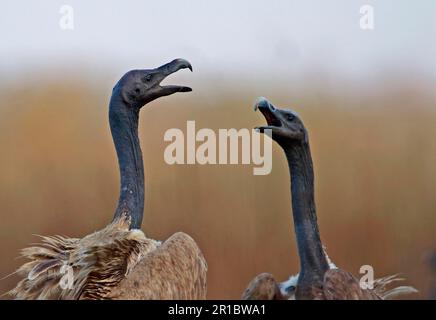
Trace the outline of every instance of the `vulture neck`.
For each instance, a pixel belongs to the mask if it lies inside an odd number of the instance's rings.
[[[142,154],[139,141],[138,130],[139,108],[129,106],[124,101],[115,87],[112,95],[109,107],[109,119],[111,131],[117,154],[120,173],[120,194],[116,210],[114,216],[114,221],[125,215],[131,219],[130,229],[139,229],[141,226],[144,207],[144,172]]]
[[[291,184],[292,206],[294,225],[300,261],[300,273],[297,288],[297,292],[303,293],[310,292],[310,288],[314,285],[322,285],[324,274],[329,268],[328,263],[322,245],[318,228],[315,203],[314,194],[314,174],[309,142],[300,142],[302,143],[288,145],[283,148],[287,157],[291,178]]]

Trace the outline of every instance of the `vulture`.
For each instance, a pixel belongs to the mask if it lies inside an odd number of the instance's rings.
[[[113,89],[109,105],[109,119],[112,136],[118,159],[120,175],[120,192],[118,202],[112,222],[102,229],[82,238],[71,238],[60,236],[50,236],[42,237],[41,243],[22,250],[22,256],[28,260],[16,272],[23,277],[9,293],[16,299],[85,299],[206,299],[206,280],[207,264],[203,255],[195,241],[187,234],[180,232],[174,234],[162,243],[147,237],[141,230],[144,205],[144,169],[138,134],[139,112],[143,106],[158,98],[180,92],[193,91],[189,87],[173,85],[160,85],[165,78],[178,70],[188,68],[192,71],[191,63],[183,59],[176,59],[155,69],[130,70],[118,81]]]
[[[363,289],[360,285],[359,280],[350,273],[338,268],[331,262],[321,241],[317,221],[314,193],[314,174],[310,148],[308,132],[299,116],[294,111],[277,108],[265,98],[259,98],[254,106],[255,111],[260,110],[267,122],[266,126],[256,127],[257,131],[271,135],[273,140],[283,149],[288,163],[291,180],[292,209],[296,239],[300,261],[300,273],[279,284],[270,273],[263,273],[255,277],[249,284],[241,298],[245,300],[369,300],[389,299],[400,294],[416,292],[415,288],[404,286],[386,290],[387,285],[395,281],[401,280],[396,275],[374,280],[372,288]]]

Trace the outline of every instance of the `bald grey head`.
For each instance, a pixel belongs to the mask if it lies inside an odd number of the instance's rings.
[[[268,129],[272,131],[272,139],[274,140],[282,146],[295,143],[308,143],[308,133],[301,119],[295,111],[288,109],[281,109],[277,108],[265,98],[261,97],[256,100],[254,107],[254,110],[260,110],[267,122],[267,126],[260,126],[255,128],[260,132],[263,133]]]
[[[192,72],[192,66],[187,60],[181,59],[176,59],[155,69],[150,69],[132,70],[128,72],[118,81],[113,90],[114,94],[116,91],[125,104],[136,108],[140,108],[146,104],[160,97],[170,95],[179,92],[189,92],[193,90],[190,87],[174,85],[170,85],[162,86],[161,83],[167,76],[181,69],[189,68]]]

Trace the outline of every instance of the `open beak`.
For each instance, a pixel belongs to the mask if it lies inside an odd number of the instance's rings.
[[[281,121],[277,118],[276,113],[276,108],[265,98],[262,97],[258,98],[254,106],[254,111],[260,110],[266,120],[268,125],[266,126],[261,126],[254,128],[260,132],[264,132],[265,129],[271,129],[275,128],[280,127],[282,126]]]
[[[187,60],[183,59],[176,59],[163,65],[156,69],[160,75],[162,79],[159,79],[159,84],[167,77],[172,74],[182,69],[188,69],[192,72],[193,71],[192,66]],[[186,86],[172,85],[168,85],[164,86],[160,86],[162,91],[167,95],[178,92],[188,92],[192,91],[192,88]]]

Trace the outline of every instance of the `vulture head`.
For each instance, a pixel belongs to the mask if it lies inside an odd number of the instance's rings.
[[[256,128],[259,132],[263,133],[267,130],[271,130],[273,140],[274,140],[282,146],[301,143],[307,143],[308,139],[308,133],[302,121],[296,112],[289,109],[281,109],[277,108],[265,98],[262,97],[257,99],[254,108],[255,111],[260,110],[266,120],[267,124],[266,126],[260,126]]]
[[[179,92],[189,92],[193,90],[190,87],[174,85],[161,85],[161,82],[169,75],[179,70],[189,68],[192,72],[192,66],[187,60],[181,59],[176,59],[157,68],[153,69],[132,70],[128,72],[118,81],[113,90],[118,92],[119,96],[121,96],[124,103],[131,107],[139,109],[148,103],[160,97],[170,95]]]

